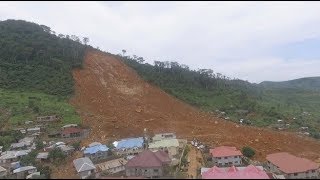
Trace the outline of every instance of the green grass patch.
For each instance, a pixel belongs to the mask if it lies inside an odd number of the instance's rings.
[[[56,96],[44,94],[45,93],[25,92],[13,91],[0,89],[0,109],[2,113],[0,113],[1,123],[8,123],[13,127],[17,126],[22,125],[27,121],[35,121],[37,116],[53,115],[57,115],[63,118],[60,125],[62,125],[73,123],[78,124],[81,122],[80,116],[76,112],[73,106],[67,103],[67,98],[63,97]]]

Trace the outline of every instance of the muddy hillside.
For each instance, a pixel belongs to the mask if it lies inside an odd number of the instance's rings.
[[[145,127],[152,133],[163,132],[176,132],[178,137],[191,139],[195,137],[202,141],[214,146],[217,145],[231,145],[240,148],[246,145],[253,147],[257,152],[256,159],[261,160],[265,159],[266,154],[281,151],[287,151],[293,154],[309,158],[314,160],[320,157],[320,142],[306,137],[300,137],[296,134],[284,132],[276,132],[271,130],[238,125],[213,116],[188,105],[167,94],[158,88],[151,85],[145,82],[138,76],[136,72],[111,55],[97,51],[92,50],[87,52],[84,63],[84,68],[73,71],[76,87],[75,94],[70,103],[74,105],[81,116],[83,121],[83,125],[88,126],[92,129],[90,137],[84,141],[84,145],[94,141],[108,142],[108,140],[133,136],[141,136]]]

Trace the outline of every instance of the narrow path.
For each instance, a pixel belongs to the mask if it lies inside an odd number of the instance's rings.
[[[190,161],[187,174],[188,174],[188,177],[192,179],[196,179],[197,177],[197,169],[201,167],[202,164],[199,162],[200,158],[202,163],[203,162],[202,159],[202,155],[200,151],[194,147],[190,145],[188,145],[190,149],[189,154],[188,152],[188,157]]]

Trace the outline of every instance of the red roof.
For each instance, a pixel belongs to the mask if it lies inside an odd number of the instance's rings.
[[[171,161],[167,153],[161,151],[153,152],[149,150],[145,150],[133,158],[129,160],[125,166],[128,167],[160,167],[164,164],[168,163]]]
[[[210,149],[210,152],[213,157],[220,157],[237,156],[242,156],[242,153],[234,147],[225,146],[221,146],[213,149]]]
[[[250,165],[240,170],[240,169],[233,166],[227,169],[228,168],[219,168],[215,166],[207,171],[202,173],[202,179],[270,179],[266,172],[262,170],[261,170],[256,167],[252,165]]]
[[[319,165],[316,163],[310,160],[303,158],[297,157],[286,152],[279,152],[281,153],[276,153],[267,155],[266,159],[270,162],[280,168],[278,169],[285,173],[294,173],[305,172],[311,170],[315,170],[319,168]]]
[[[68,127],[70,128],[66,128],[60,133],[64,135],[66,134],[79,133],[83,130],[78,128],[72,127]]]

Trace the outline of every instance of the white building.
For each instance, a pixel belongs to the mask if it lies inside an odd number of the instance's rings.
[[[242,153],[234,147],[225,146],[221,146],[213,149],[210,149],[210,154],[212,155],[212,159],[215,164],[220,167],[223,166],[232,166],[230,165],[238,166],[242,164]]]

